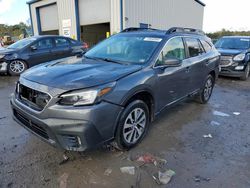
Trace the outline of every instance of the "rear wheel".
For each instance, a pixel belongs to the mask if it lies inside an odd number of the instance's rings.
[[[144,102],[140,100],[137,100],[132,102],[124,109],[117,129],[115,140],[116,143],[115,143],[118,148],[122,150],[127,149],[129,149],[137,145],[143,138],[147,132],[148,131],[149,119],[149,111],[147,106]]]
[[[244,74],[240,79],[244,81],[248,79],[250,71],[250,67],[249,62],[247,66],[245,69]]]
[[[198,102],[202,104],[206,104],[209,100],[212,94],[214,86],[214,81],[215,83],[214,77],[212,75],[208,75],[206,79],[205,83],[203,87],[199,93],[198,98]]]
[[[17,76],[24,72],[27,68],[27,66],[26,62],[25,62],[21,60],[14,60],[10,62],[8,66],[8,73],[13,76]]]

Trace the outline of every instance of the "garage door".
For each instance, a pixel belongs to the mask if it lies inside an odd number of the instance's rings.
[[[55,3],[54,5],[50,5],[45,7],[39,8],[40,17],[41,23],[41,30],[44,31],[49,31],[58,30],[59,28],[58,15],[58,11],[57,6]]]
[[[83,25],[89,25],[94,24],[105,23],[110,22],[111,18],[111,9],[110,0],[79,0],[79,8],[80,24]]]

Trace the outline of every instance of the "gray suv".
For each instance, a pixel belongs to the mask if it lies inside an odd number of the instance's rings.
[[[121,149],[130,149],[139,143],[147,133],[150,124],[162,110],[190,96],[194,97],[201,103],[207,103],[211,96],[215,81],[218,75],[220,55],[214,47],[210,39],[205,36],[203,32],[194,29],[182,28],[172,28],[166,31],[150,29],[134,28],[129,28],[109,38],[94,47],[82,56],[47,63],[34,67],[22,74],[16,86],[16,90],[11,101],[14,119],[21,125],[50,144],[66,150],[81,151],[109,142],[113,143]]]

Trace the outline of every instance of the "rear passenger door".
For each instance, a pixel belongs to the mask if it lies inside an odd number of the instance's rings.
[[[188,62],[186,60],[186,54],[184,45],[182,37],[174,37],[176,38],[169,39],[166,44],[159,56],[154,67],[155,70],[158,77],[157,84],[157,103],[158,101],[157,108],[158,111],[175,101],[187,95],[186,91],[190,84],[189,66]],[[181,65],[174,67],[168,67],[163,65],[164,59],[177,59],[181,61]]]
[[[55,47],[52,51],[54,52],[52,53],[56,55],[56,59],[59,59],[71,56],[71,47],[69,42],[68,39],[64,38],[61,38],[59,37],[54,39],[55,43]]]
[[[204,77],[206,77],[206,64],[207,60],[206,57],[206,53],[203,48],[199,39],[190,37],[185,37],[184,40],[185,40],[188,57],[187,61],[190,66],[189,70],[190,78],[190,85],[188,89],[188,90],[190,93],[195,91],[201,88],[203,84],[204,80]]]

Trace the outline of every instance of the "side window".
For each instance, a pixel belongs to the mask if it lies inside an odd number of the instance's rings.
[[[69,46],[69,43],[67,39],[61,38],[56,38],[55,41],[56,47],[62,47]]]
[[[205,40],[201,40],[201,42],[206,52],[208,52],[212,50],[212,46],[207,42]]]
[[[168,41],[162,51],[157,61],[156,65],[159,66],[163,64],[165,59],[175,59],[182,60],[186,58],[185,55],[185,49],[183,41],[181,37],[177,37],[179,38],[173,38]]]
[[[204,51],[199,41],[197,40],[199,39],[191,38],[185,38],[185,39],[187,46],[187,47],[189,54],[190,57],[195,57],[203,54],[204,52]]]
[[[38,50],[52,48],[53,47],[52,42],[52,40],[50,39],[43,39],[39,41],[34,45]]]

